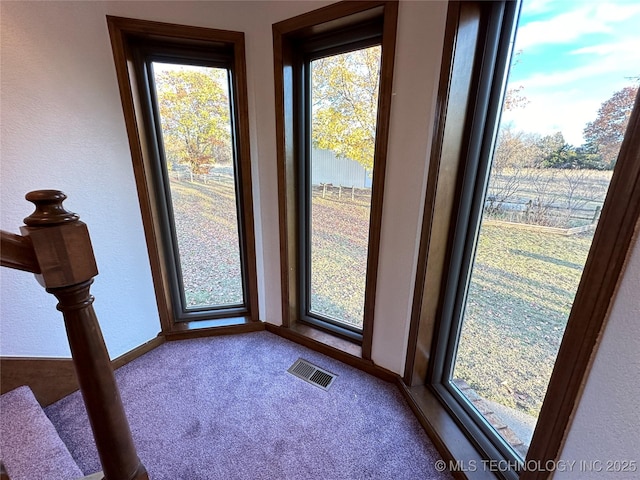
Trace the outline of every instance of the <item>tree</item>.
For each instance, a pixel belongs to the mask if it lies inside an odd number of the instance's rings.
[[[338,157],[354,159],[370,171],[373,167],[378,99],[380,62],[381,47],[375,46],[364,49],[322,58],[312,62],[312,142],[318,148],[332,150]]]
[[[521,93],[524,88],[523,84],[516,87],[514,86],[506,90],[503,106],[503,111],[512,111],[520,108],[524,108],[529,102],[528,98]],[[522,50],[518,50],[513,55],[511,66],[512,69],[516,67],[521,61],[520,55],[522,54]]]
[[[585,147],[600,154],[606,167],[611,169],[615,164],[638,90],[638,85],[626,87],[616,92],[608,99],[602,103],[594,121],[588,123],[584,130]]]
[[[503,106],[503,110],[507,111],[511,111],[520,108],[524,108],[530,101],[523,95],[521,93],[524,88],[521,84],[520,86],[514,87],[507,90],[505,97]]]
[[[500,128],[496,142],[496,146],[493,157],[493,170],[497,174],[501,174],[505,168],[519,168],[532,166],[532,159],[536,157],[537,153],[537,140],[536,135],[519,130],[515,130],[511,124],[504,124]]]
[[[539,137],[536,142],[536,155],[533,161],[533,166],[537,168],[542,168],[547,166],[547,161],[549,157],[559,150],[562,149],[566,142],[562,133],[559,131],[552,134]]]
[[[545,157],[542,164],[543,167],[566,169],[596,169],[601,170],[606,168],[603,163],[600,155],[591,151],[586,146],[577,147],[564,143]]]
[[[230,111],[229,100],[224,85],[226,81],[226,70],[202,67],[197,69],[172,70],[156,73],[155,78],[165,151],[169,163],[175,162],[189,165],[192,173],[201,173],[205,165],[230,162],[232,153],[231,146]]]

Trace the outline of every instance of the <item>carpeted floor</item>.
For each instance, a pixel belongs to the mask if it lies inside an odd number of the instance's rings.
[[[440,457],[395,386],[267,332],[169,342],[117,370],[116,376],[139,455],[153,480],[255,479],[319,479],[323,480],[342,479],[450,479],[450,475],[435,471],[434,464]],[[79,392],[48,407],[46,412],[83,472],[89,474],[101,469]],[[285,372],[299,356],[339,376],[329,390],[325,391]]]

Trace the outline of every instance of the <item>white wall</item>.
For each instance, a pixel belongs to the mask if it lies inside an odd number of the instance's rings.
[[[637,238],[618,291],[588,379],[571,428],[561,455],[566,471],[558,471],[554,476],[555,480],[577,478],[585,480],[609,478],[619,480],[640,478],[640,300],[638,296],[640,281],[640,242]],[[619,464],[615,461],[634,461],[636,470],[617,471]],[[613,471],[607,471],[607,467],[611,467]]]
[[[56,188],[68,193],[67,208],[78,213],[89,226],[100,273],[92,289],[96,298],[95,307],[101,321],[110,354],[117,356],[154,337],[160,331],[130,158],[103,16],[99,10],[101,4],[44,4],[3,2],[1,6],[1,74],[2,163],[1,228],[16,232],[22,221],[33,210],[24,199],[24,194],[33,189]],[[55,309],[56,300],[41,288],[29,274],[1,269],[1,355],[28,356],[69,356],[61,315]]]
[[[332,2],[304,2],[2,2],[2,228],[15,230],[31,210],[22,197],[27,191],[40,188],[58,188],[69,194],[68,208],[78,212],[90,227],[100,272],[93,290],[97,300],[95,304],[111,356],[117,356],[153,337],[160,331],[128,146],[105,18],[106,14],[241,31],[246,33],[249,103],[257,235],[259,289],[261,320],[281,324],[278,219],[272,43],[272,24]],[[404,2],[400,9],[396,73],[382,229],[380,266],[373,355],[375,362],[398,373],[402,372],[407,336],[418,234],[431,128],[431,121],[446,8],[443,2]],[[2,296],[13,301],[1,303],[2,355],[67,356],[68,350],[59,314],[52,308],[55,303],[26,273],[2,270]]]

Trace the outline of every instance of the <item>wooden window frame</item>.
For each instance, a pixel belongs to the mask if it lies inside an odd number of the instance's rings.
[[[282,326],[308,337],[312,337],[367,360],[371,360],[371,352],[382,212],[383,193],[389,126],[398,6],[397,2],[381,1],[344,1],[280,22],[273,25],[275,91],[276,105],[276,131],[278,171],[282,308]],[[374,19],[382,19],[382,48],[380,82],[375,152],[374,158],[375,172],[373,177],[369,241],[361,347],[355,348],[332,338],[336,331],[328,333],[328,337],[300,321],[301,301],[301,274],[299,249],[300,235],[300,214],[299,157],[300,128],[296,104],[298,104],[295,69],[298,62],[297,56],[301,44],[319,36],[329,37],[346,29],[368,22]]]
[[[232,326],[238,331],[254,329],[253,324],[259,321],[255,251],[255,242],[248,119],[248,108],[244,33],[108,16],[107,20],[129,142],[160,320],[162,332],[167,337],[189,335],[196,331],[204,333]],[[172,260],[167,252],[171,250],[166,234],[166,215],[159,199],[163,198],[155,175],[157,159],[154,151],[152,127],[148,119],[149,106],[137,55],[141,49],[156,49],[169,55],[185,56],[192,52],[196,59],[210,52],[220,52],[224,56],[230,56],[229,64],[233,73],[231,80],[234,94],[236,162],[238,180],[236,193],[240,212],[238,223],[244,271],[243,281],[246,308],[233,308],[188,314],[180,318],[175,299],[175,270],[170,267]]]
[[[475,111],[478,80],[474,73],[483,57],[476,54],[486,32],[478,18],[483,9],[492,2],[449,2],[432,150],[430,163],[410,332],[403,388],[418,416],[447,460],[481,463],[487,456],[479,451],[477,443],[466,436],[448,408],[442,403],[433,386],[434,346],[441,331],[445,297],[465,173],[469,167],[466,156],[470,147],[468,129],[470,113]],[[554,465],[558,459],[580,397],[598,341],[605,327],[607,316],[640,220],[640,96],[636,101],[613,175],[604,206],[573,305],[534,434],[526,459],[527,465]],[[495,478],[495,474],[479,468],[472,472],[460,468],[453,471],[455,478]],[[520,472],[519,479],[536,480],[548,478],[551,472],[543,469]]]

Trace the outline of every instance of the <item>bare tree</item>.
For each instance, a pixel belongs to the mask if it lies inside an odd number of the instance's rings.
[[[556,180],[557,171],[552,169],[526,169],[526,183],[531,186],[533,190],[534,198],[529,200],[526,212],[526,222],[532,224],[550,226],[554,223],[549,212],[556,201],[557,197],[553,190],[553,186]]]

